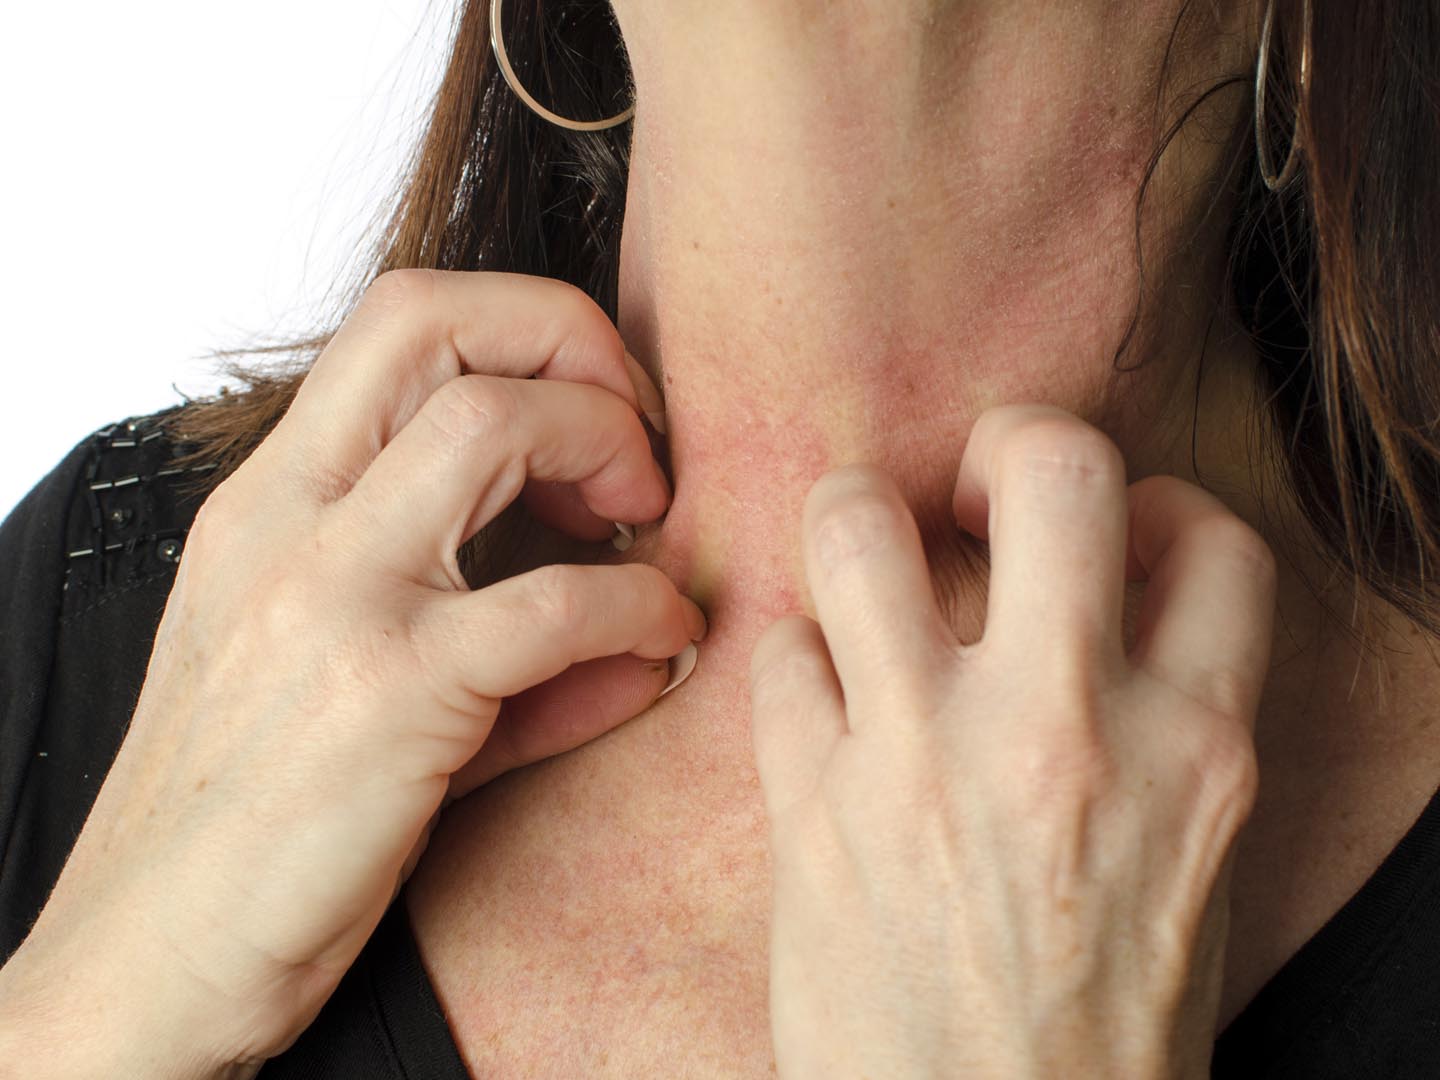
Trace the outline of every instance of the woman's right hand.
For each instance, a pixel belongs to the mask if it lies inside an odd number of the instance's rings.
[[[162,620],[131,726],[54,891],[26,942],[0,975],[2,993],[97,1075],[245,1075],[292,1044],[338,985],[418,859],[443,804],[508,769],[575,747],[646,709],[666,685],[666,659],[705,635],[704,615],[657,567],[548,565],[471,592],[458,567],[456,549],[521,493],[542,521],[582,539],[605,540],[616,522],[650,522],[665,512],[671,495],[639,417],[661,405],[647,378],[638,398],[627,353],[613,324],[585,294],[559,281],[500,273],[399,270],[380,276],[319,357],[283,420],[199,510]]]

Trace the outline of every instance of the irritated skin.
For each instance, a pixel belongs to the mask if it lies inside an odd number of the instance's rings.
[[[1241,434],[1250,426],[1250,353],[1228,329],[1220,283],[1225,209],[1203,220],[1221,162],[1221,141],[1249,118],[1244,85],[1220,93],[1174,144],[1152,184],[1145,227],[1149,311],[1121,375],[1111,365],[1137,296],[1133,199],[1160,127],[1150,112],[1159,64],[1181,0],[613,0],[639,90],[619,282],[619,331],[665,394],[674,503],[623,555],[603,545],[556,545],[556,561],[654,562],[706,608],[711,628],[691,679],[636,720],[565,756],[501,778],[448,810],[410,886],[408,901],[427,966],[475,1075],[678,1075],[759,1076],[771,1071],[766,995],[767,829],[749,741],[747,671],[753,641],[780,614],[813,610],[806,587],[799,530],[806,491],[832,467],[870,461],[892,474],[918,518],[939,595],[961,640],[979,638],[985,606],[983,547],[955,527],[949,504],[967,431],[992,403],[1045,400],[1098,425],[1124,452],[1132,479],[1159,472],[1194,480],[1192,437],[1206,485],[1264,533]],[[1177,48],[1173,86],[1196,88],[1248,70],[1255,49],[1254,5],[1221,1],[1203,8]],[[1282,566],[1287,633],[1319,622],[1302,589]],[[1196,430],[1192,431],[1198,349],[1217,306]],[[1297,697],[1330,668],[1317,661],[1288,667]],[[1222,1007],[1222,1020],[1256,988],[1237,981]],[[1309,640],[1276,644],[1276,666],[1293,660]]]
[[[621,0],[615,5],[639,90],[621,261],[619,327],[631,350],[660,379],[666,401],[676,499],[656,539],[628,555],[660,563],[721,622],[800,609],[805,596],[796,531],[805,491],[826,470],[851,461],[874,461],[893,475],[937,545],[953,530],[948,503],[966,433],[978,413],[998,402],[1046,400],[1098,424],[1126,451],[1134,477],[1157,471],[1187,474],[1197,346],[1218,299],[1221,217],[1166,280],[1157,282],[1175,230],[1200,221],[1204,171],[1220,167],[1215,131],[1227,131],[1244,116],[1244,93],[1219,94],[1208,135],[1186,131],[1152,185],[1146,254],[1158,313],[1127,362],[1147,360],[1139,372],[1117,376],[1111,364],[1138,295],[1133,200],[1158,133],[1149,112],[1157,69],[1178,3],[680,3]],[[1206,48],[1179,57],[1180,86],[1242,69],[1245,35],[1213,23],[1196,31]],[[943,555],[937,576],[959,574],[963,558]],[[1245,362],[1234,342],[1214,366]]]

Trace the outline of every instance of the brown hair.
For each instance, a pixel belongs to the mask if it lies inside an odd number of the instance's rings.
[[[1432,634],[1440,635],[1440,621],[1427,584],[1427,558],[1437,550],[1437,445],[1431,434],[1440,402],[1440,295],[1435,254],[1439,249],[1440,0],[1313,0],[1312,79],[1304,101],[1296,89],[1304,0],[1275,0],[1276,33],[1266,123],[1272,160],[1283,161],[1295,129],[1304,146],[1300,171],[1283,190],[1271,193],[1259,177],[1252,127],[1236,132],[1229,172],[1236,180],[1227,283],[1258,354],[1277,471],[1330,562]],[[573,133],[548,124],[515,100],[488,51],[488,0],[461,0],[447,68],[423,138],[407,166],[383,231],[325,330],[302,339],[209,353],[246,388],[188,402],[171,426],[182,441],[193,444],[185,460],[216,462],[207,487],[233,471],[283,414],[310,365],[375,276],[398,267],[499,270],[556,277],[584,289],[614,320],[620,234],[629,156],[629,125],[597,133]],[[633,94],[622,42],[606,1],[510,0],[505,39],[518,75],[540,99],[564,115],[596,119],[622,110]],[[461,551],[471,585],[501,577],[504,560],[522,548],[529,523],[518,500]],[[1158,143],[1136,201],[1136,223],[1149,178],[1169,142],[1205,99],[1220,91],[1254,87],[1249,72],[1233,74],[1196,97]],[[265,363],[243,364],[242,356],[269,357]]]

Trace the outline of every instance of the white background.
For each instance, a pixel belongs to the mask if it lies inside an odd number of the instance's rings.
[[[0,276],[0,519],[79,441],[105,423],[180,402],[172,384],[193,397],[219,387],[202,352],[312,327],[331,284],[355,264],[374,213],[410,150],[441,74],[457,0],[255,0],[239,5],[158,0],[137,4],[74,0],[6,5],[0,25],[0,198],[6,218]]]

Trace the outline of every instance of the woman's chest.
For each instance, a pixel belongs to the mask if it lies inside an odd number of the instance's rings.
[[[666,735],[679,718],[649,715],[571,754],[493,783],[448,809],[406,891],[409,914],[422,957],[467,1067],[476,1077],[766,1077],[774,1075],[768,1012],[769,869],[766,824],[760,790],[743,747],[677,748]]]
[[[466,1065],[476,1077],[669,1077],[762,1078],[774,1075],[768,1008],[770,877],[766,821],[742,717],[668,715],[658,706],[645,716],[570,754],[498,780],[449,809],[406,891],[409,914],[426,968]],[[1262,766],[1262,795],[1243,837],[1232,885],[1232,921],[1220,1015],[1222,1030],[1296,950],[1352,896],[1410,827],[1434,791],[1440,760],[1411,752],[1402,763],[1392,755],[1292,769],[1278,755]]]

